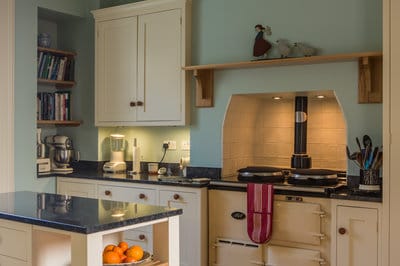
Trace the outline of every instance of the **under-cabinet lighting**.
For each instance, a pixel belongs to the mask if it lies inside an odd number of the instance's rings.
[[[280,96],[275,96],[273,97],[272,98],[272,99],[276,100],[280,100],[283,98]]]
[[[323,99],[326,97],[323,95],[317,95],[316,98],[319,99]]]

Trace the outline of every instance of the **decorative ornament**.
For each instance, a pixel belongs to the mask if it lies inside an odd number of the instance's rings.
[[[257,33],[255,39],[255,41],[253,51],[253,56],[258,58],[261,59],[266,59],[268,50],[272,47],[271,43],[267,41],[264,37],[264,32],[267,36],[272,34],[271,29],[269,26],[264,27],[260,24],[255,25],[255,30]]]

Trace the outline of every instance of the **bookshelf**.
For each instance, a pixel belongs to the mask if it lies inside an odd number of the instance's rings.
[[[37,126],[79,126],[81,121],[72,120],[71,113],[71,92],[68,90],[76,85],[74,78],[75,66],[75,58],[77,54],[74,52],[50,48],[38,47],[37,50],[37,82],[39,87],[41,85],[53,87],[52,92],[37,92]]]

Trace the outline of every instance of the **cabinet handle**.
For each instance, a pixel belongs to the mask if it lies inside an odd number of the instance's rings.
[[[141,240],[145,240],[146,238],[144,234],[141,234],[137,237]]]
[[[343,235],[347,233],[345,232],[348,231],[344,228],[342,227],[338,229],[339,234]]]
[[[145,104],[141,101],[137,101],[137,106],[143,106]]]
[[[104,194],[108,196],[112,195],[111,194],[111,191],[109,190],[105,190]]]
[[[142,193],[139,194],[139,199],[145,199],[146,197],[146,195]]]
[[[178,194],[174,194],[173,197],[176,201],[177,200],[180,198],[180,195]]]
[[[133,101],[130,102],[130,107],[135,107],[136,105],[137,104]]]

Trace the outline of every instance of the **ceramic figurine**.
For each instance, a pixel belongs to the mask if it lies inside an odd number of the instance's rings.
[[[294,42],[294,47],[297,47],[301,54],[302,52],[303,56],[308,57],[316,54],[316,49],[304,43],[296,42],[295,44]]]
[[[272,47],[271,43],[264,39],[264,31],[267,35],[271,35],[271,28],[267,26],[265,29],[261,24],[256,24],[255,29],[257,33],[255,40],[253,51],[253,56],[259,58],[263,59],[266,58],[268,50]]]
[[[282,58],[287,58],[291,52],[292,48],[287,40],[283,39],[279,39],[276,41],[278,50],[281,57]]]

